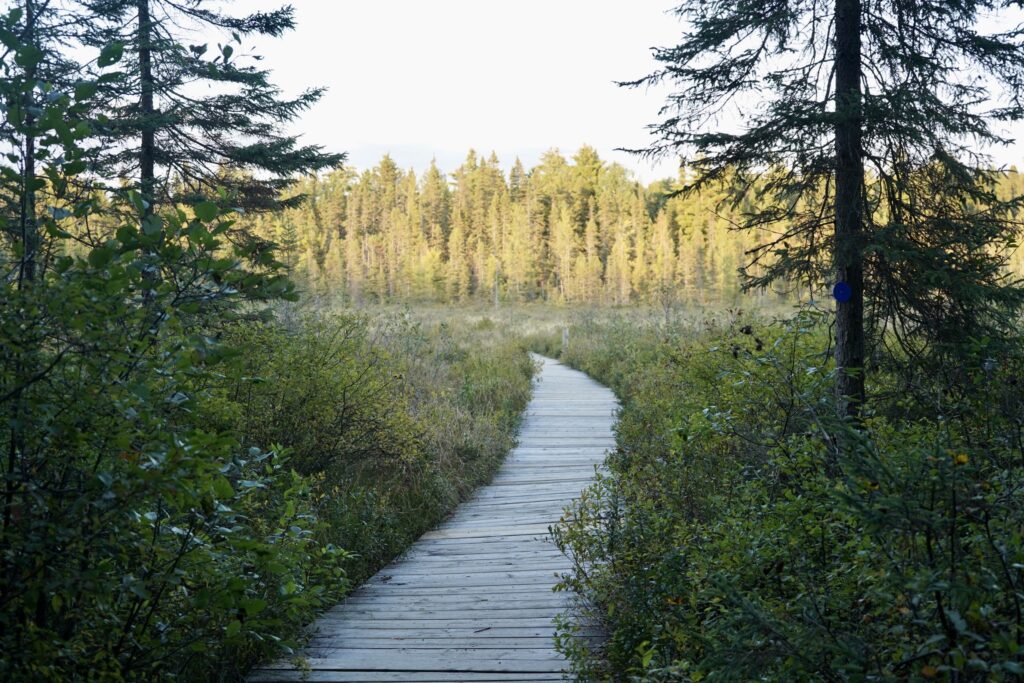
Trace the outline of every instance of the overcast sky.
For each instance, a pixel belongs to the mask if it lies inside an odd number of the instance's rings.
[[[614,148],[643,146],[649,139],[644,126],[656,120],[661,95],[617,87],[613,81],[637,78],[653,69],[649,46],[672,44],[678,38],[679,24],[665,12],[673,6],[672,0],[294,0],[298,29],[279,39],[258,43],[256,50],[275,73],[274,81],[291,94],[305,85],[323,85],[330,89],[318,106],[303,117],[300,129],[307,139],[349,153],[350,162],[361,169],[374,164],[388,150],[400,165],[423,170],[434,155],[445,171],[459,165],[470,147],[485,154],[494,150],[507,168],[517,154],[530,165],[547,149],[558,146],[567,156],[584,143],[595,146],[603,158],[618,160],[646,180],[675,175],[676,162],[668,161],[655,168]],[[282,1],[248,0],[234,3],[234,10],[277,7]]]
[[[304,116],[298,130],[309,140],[349,154],[349,163],[361,169],[374,165],[388,151],[400,165],[422,171],[435,156],[444,171],[456,168],[471,147],[484,154],[495,151],[506,169],[517,154],[529,166],[546,150],[555,146],[568,156],[583,143],[594,145],[603,158],[619,161],[646,182],[675,174],[676,162],[667,160],[656,167],[614,148],[644,146],[650,139],[644,126],[657,120],[664,93],[620,88],[613,81],[637,78],[653,70],[649,47],[678,43],[680,24],[669,12],[675,0],[325,0],[290,0],[296,9],[297,30],[254,47],[275,74],[274,81],[290,94],[312,84],[329,88],[321,103]],[[236,11],[278,7],[284,0],[235,0]],[[1015,163],[1024,156],[1020,143],[995,155],[999,163]]]

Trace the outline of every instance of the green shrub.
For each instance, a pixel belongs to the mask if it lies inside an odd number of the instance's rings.
[[[933,387],[937,404],[931,412],[915,397],[880,392],[896,378],[875,376],[877,400],[860,431],[834,422],[831,369],[824,361],[828,334],[817,317],[805,315],[788,324],[738,323],[701,332],[653,330],[613,324],[575,329],[566,359],[611,384],[624,400],[617,450],[609,459],[611,472],[591,488],[556,532],[561,546],[578,562],[563,584],[589,598],[588,614],[606,624],[608,640],[593,652],[566,638],[561,642],[585,680],[950,680],[1017,680],[1021,673],[1024,502],[1021,497],[1024,469],[1020,437],[1024,406],[1015,384],[1022,368],[1018,358],[1002,357],[995,368],[980,355],[973,366],[974,386]]]
[[[214,339],[218,319],[234,320],[242,302],[289,294],[272,252],[260,246],[234,249],[230,258],[221,236],[233,223],[213,207],[214,221],[203,221],[179,211],[128,221],[106,240],[76,257],[60,257],[46,275],[24,287],[9,279],[0,282],[0,416],[5,446],[2,470],[4,486],[0,558],[0,680],[68,680],[176,677],[193,681],[225,667],[238,652],[282,652],[281,634],[322,606],[323,584],[340,583],[343,553],[318,542],[310,482],[291,474],[287,451],[267,443],[243,448],[234,434],[208,423],[202,411],[209,385],[231,371],[232,348]],[[142,209],[135,195],[125,214]]]

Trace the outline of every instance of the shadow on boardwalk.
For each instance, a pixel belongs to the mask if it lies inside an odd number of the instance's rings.
[[[614,443],[612,429],[617,403],[612,392],[584,375],[550,359],[537,357],[544,363],[515,448],[489,485],[482,488],[439,528],[422,536],[402,558],[380,571],[342,603],[324,614],[314,625],[312,641],[303,653],[312,671],[300,672],[285,662],[254,672],[249,681],[263,683],[282,681],[561,681],[567,662],[553,649],[554,619],[569,603],[569,595],[551,592],[559,573],[569,570],[569,562],[547,538],[548,527],[560,518],[563,508],[593,479],[594,469]]]

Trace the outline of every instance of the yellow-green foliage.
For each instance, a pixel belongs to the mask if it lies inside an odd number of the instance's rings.
[[[290,247],[290,264],[308,288],[342,295],[352,302],[437,301],[490,301],[496,293],[506,302],[543,301],[582,304],[677,306],[680,302],[731,301],[739,294],[737,270],[748,262],[744,253],[764,240],[756,234],[731,230],[737,212],[720,204],[727,192],[727,183],[694,197],[669,199],[674,186],[671,179],[644,187],[623,166],[601,160],[594,149],[584,145],[569,160],[553,149],[529,172],[517,162],[506,176],[494,155],[483,157],[470,150],[463,165],[447,174],[437,168],[403,171],[386,155],[377,166],[359,173],[347,166],[322,177],[309,176],[296,189],[314,200],[285,211],[248,220],[256,233]]]
[[[859,432],[834,420],[831,367],[826,363],[827,328],[817,316],[804,315],[785,325],[746,320],[704,330],[600,323],[573,326],[564,359],[612,385],[625,402],[609,474],[591,487],[557,531],[558,541],[578,562],[564,583],[590,599],[589,615],[605,623],[609,637],[601,651],[589,652],[567,639],[562,644],[585,680],[714,681],[1019,680],[1024,673],[1021,610],[1024,509],[1024,454],[1020,437],[1024,408],[1019,391],[1020,358],[975,354],[964,361],[966,380],[956,386],[931,385],[932,404],[881,372],[872,377],[875,398]]]

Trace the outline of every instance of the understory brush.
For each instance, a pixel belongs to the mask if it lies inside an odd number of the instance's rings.
[[[785,323],[737,318],[724,324],[678,327],[582,321],[572,327],[567,349],[552,336],[537,336],[532,343],[612,386],[624,403],[608,473],[589,488],[556,530],[557,542],[575,562],[562,584],[587,598],[583,616],[603,623],[609,637],[597,648],[563,636],[559,642],[583,680],[703,681],[776,681],[1019,680],[1024,671],[1021,603],[1024,598],[1024,480],[1022,362],[1011,350],[990,356],[983,343],[959,363],[955,386],[941,372],[929,377],[878,366],[869,378],[873,398],[858,429],[836,420],[827,326],[821,314],[804,313]],[[574,619],[565,619],[560,634],[570,635]]]

